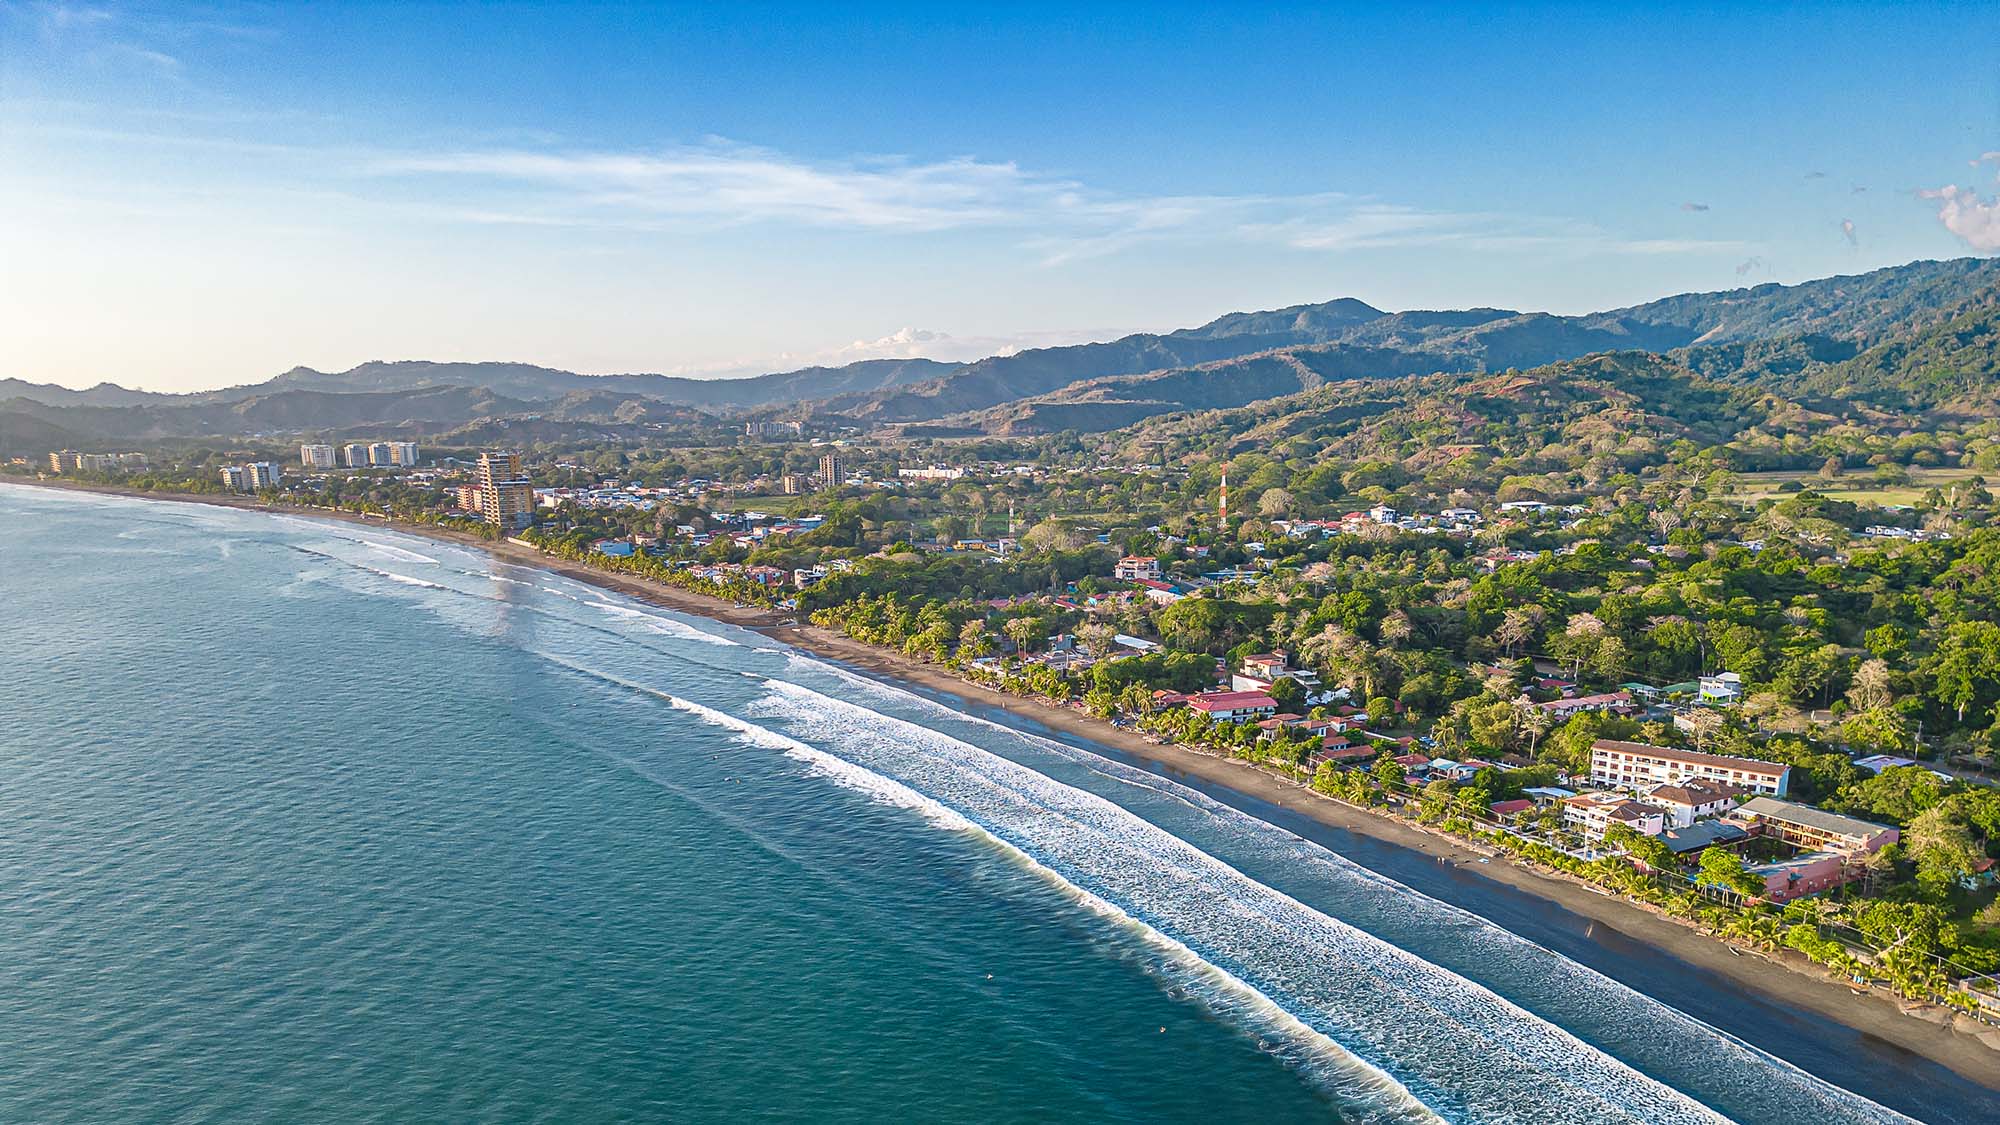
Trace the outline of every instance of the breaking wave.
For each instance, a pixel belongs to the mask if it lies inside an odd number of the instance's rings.
[[[693,640],[722,647],[743,648],[740,642],[710,632],[690,624],[608,601],[595,603],[596,608],[621,618],[644,621],[652,631],[679,639]]]
[[[398,559],[435,565],[441,565],[438,559],[399,547],[364,538],[358,541],[374,550]]]
[[[943,804],[894,779],[779,732],[671,694],[568,663],[579,672],[653,696],[713,726],[733,732],[741,744],[779,751],[805,765],[807,771],[883,804],[913,811],[938,828],[969,834],[1052,886],[1066,899],[1138,940],[1158,957],[1146,967],[1172,987],[1195,998],[1217,1016],[1233,1019],[1251,1033],[1276,1039],[1274,1052],[1358,1113],[1355,1120],[1383,1125],[1440,1121],[1436,1114],[1387,1073],[1355,1056],[1331,1038],[1311,1027],[1252,985],[1199,955],[1194,949],[1063,876],[1018,847]]]
[[[1747,1085],[1771,1067],[1784,1077],[1781,1089],[1765,1092],[1767,1097],[1822,1120],[1910,1121],[1907,1117],[1825,1081],[1757,1047],[1455,905],[1430,896],[1361,865],[1317,843],[1297,837],[1202,792],[1145,769],[979,716],[794,652],[788,664],[796,672],[836,676],[850,692],[847,704],[872,715],[891,706],[952,722],[989,729],[1125,785],[1158,795],[1202,814],[1240,850],[1321,876],[1314,886],[1330,883],[1336,890],[1361,891],[1379,915],[1395,914],[1394,922],[1449,932],[1468,949],[1534,975],[1542,995],[1558,997],[1572,1008],[1609,1004],[1632,1014],[1637,1026],[1624,1029],[1651,1042],[1676,1044],[1690,1054],[1733,1056],[1746,1082],[1735,1087],[1737,1096],[1756,1096]]]
[[[834,748],[847,759],[940,801],[1094,896],[1119,903],[1134,919],[1176,938],[1346,1049],[1385,1070],[1417,1098],[1447,1116],[1489,1121],[1714,1122],[1722,1117],[1476,984],[1269,888],[1102,797],[1069,786],[951,736],[775,679],[753,709],[806,739]]]

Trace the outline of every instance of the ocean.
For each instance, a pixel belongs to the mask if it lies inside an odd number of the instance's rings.
[[[1429,896],[1339,838],[1310,839],[1155,770],[813,660],[763,637],[444,543],[331,521],[0,485],[0,1120],[962,1121],[1813,1122],[1994,1120],[1993,1094],[1934,1065],[1829,1033],[1813,1072],[1753,1045],[1764,1031],[1815,1042],[1761,1007],[1732,1031],[1656,999],[1569,955],[1505,916],[1523,903]]]

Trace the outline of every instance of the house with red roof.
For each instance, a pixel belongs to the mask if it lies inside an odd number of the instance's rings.
[[[1208,715],[1216,721],[1240,722],[1260,720],[1274,716],[1277,711],[1277,702],[1268,695],[1260,692],[1212,691],[1189,696],[1184,701],[1189,708]]]

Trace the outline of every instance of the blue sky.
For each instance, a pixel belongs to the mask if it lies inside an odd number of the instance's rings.
[[[740,373],[898,353],[955,357],[1198,323],[1223,312],[1353,296],[1386,308],[1497,306],[1576,313],[1665,295],[2000,250],[2000,14],[1989,6],[1622,8],[1036,8],[965,14],[911,8],[346,5],[207,6],[0,1],[0,377],[179,390],[256,381],[298,363],[333,370],[375,358],[508,359],[600,372]]]

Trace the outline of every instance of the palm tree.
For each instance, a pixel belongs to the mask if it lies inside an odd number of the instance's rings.
[[[1042,632],[1041,622],[1033,617],[1017,617],[1008,620],[1003,626],[1003,630],[1009,638],[1015,642],[1018,651],[1023,654],[1028,652],[1031,644]]]
[[[1522,720],[1531,737],[1530,756],[1534,755],[1540,737],[1545,734],[1554,724],[1554,718],[1551,713],[1538,707],[1528,709]]]

